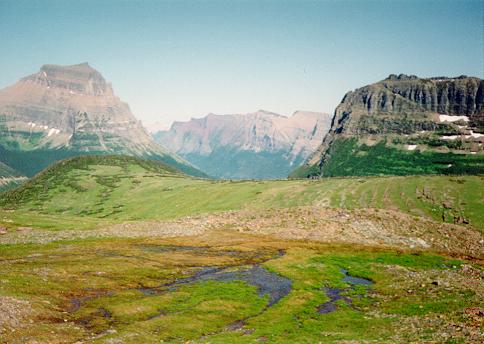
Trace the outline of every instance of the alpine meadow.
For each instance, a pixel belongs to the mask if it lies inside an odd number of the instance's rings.
[[[352,0],[336,1],[138,1],[88,0],[77,2],[0,0],[0,245],[0,344],[286,343],[384,344],[484,343],[484,5],[483,1]]]

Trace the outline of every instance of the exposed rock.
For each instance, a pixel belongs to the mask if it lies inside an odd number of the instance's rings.
[[[433,151],[484,154],[484,147],[479,143],[484,134],[484,80],[478,78],[462,76],[455,78],[440,77],[424,79],[413,76],[392,74],[385,80],[348,92],[336,109],[331,129],[316,152],[307,160],[307,167],[314,166],[319,170],[313,173],[325,173],[325,167],[331,159],[330,148],[346,139],[357,139],[357,144],[370,146],[383,141],[398,148],[418,152],[415,148],[422,147],[427,151]],[[356,149],[345,153],[354,156],[360,152]]]
[[[192,119],[187,122],[175,122],[170,130],[158,132],[155,136],[159,142],[174,152],[182,156],[209,174],[214,176],[226,178],[282,178],[287,176],[288,172],[301,163],[316,149],[329,129],[332,116],[323,113],[299,111],[288,117],[266,111],[260,110],[254,113],[226,115],[219,115],[211,114],[199,119]]]
[[[39,72],[21,79],[15,84],[0,91],[0,148],[20,147],[25,151],[41,149],[45,150],[60,149],[79,152],[97,152],[115,154],[127,154],[146,157],[158,157],[177,162],[181,165],[189,165],[181,159],[170,154],[152,139],[139,120],[134,117],[127,103],[122,102],[114,93],[112,87],[99,72],[86,63],[71,66],[43,65]]]

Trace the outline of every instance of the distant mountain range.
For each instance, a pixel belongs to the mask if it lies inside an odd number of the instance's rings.
[[[403,75],[391,75],[386,79],[347,93],[336,110],[330,131],[321,144],[304,165],[292,173],[293,177],[365,175],[391,174],[395,175],[418,174],[471,174],[484,173],[484,81],[478,78],[463,76],[455,78],[440,77],[434,78],[421,78]]]
[[[220,178],[245,179],[262,179],[285,178],[289,172],[306,160],[309,155],[319,146],[324,136],[329,129],[332,116],[323,113],[300,111],[295,112],[290,118],[285,116],[262,110],[253,113],[245,114],[217,115],[211,114],[199,119],[192,119],[187,122],[175,122],[169,130],[157,132],[154,136],[156,140],[173,152],[181,156],[209,175]]]
[[[110,155],[114,154],[129,155],[163,162],[191,175],[236,179],[264,179],[285,178],[290,172],[292,177],[347,176],[360,175],[461,174],[484,174],[484,82],[481,78],[463,76],[452,78],[445,77],[421,78],[411,75],[391,75],[383,80],[347,93],[332,115],[314,112],[298,111],[289,117],[262,110],[248,114],[210,115],[185,122],[175,122],[169,130],[157,130],[161,127],[157,122],[151,126],[151,135],[132,114],[130,108],[115,95],[111,86],[100,73],[86,63],[70,66],[44,65],[39,72],[21,79],[15,84],[0,91],[0,170],[1,188],[20,182],[58,160],[77,155],[94,154]]]
[[[161,161],[174,166],[186,173],[199,176],[205,175],[184,160],[168,151],[156,143],[131,112],[129,106],[116,97],[110,84],[103,78],[101,74],[86,63],[69,66],[43,65],[39,72],[21,79],[15,84],[0,91],[0,161],[27,176],[31,176],[55,161],[66,157],[85,154],[126,154]]]

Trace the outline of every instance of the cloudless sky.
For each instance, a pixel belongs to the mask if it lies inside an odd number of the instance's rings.
[[[185,120],[210,113],[245,113],[263,109],[288,115],[297,110],[332,112],[347,91],[383,79],[392,73],[415,74],[424,77],[469,75],[484,77],[484,1],[301,1],[81,1],[0,0],[0,88],[8,86],[22,77],[37,72],[42,64],[70,65],[87,61],[112,83],[115,93],[130,104],[134,114],[145,123],[157,121],[168,124],[175,120]]]

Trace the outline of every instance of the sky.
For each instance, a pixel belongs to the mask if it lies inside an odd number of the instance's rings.
[[[470,75],[484,78],[484,1],[362,1],[147,1],[70,0],[48,1],[0,0],[0,89],[12,84],[22,77],[37,72],[43,64],[71,65],[87,61],[113,84],[114,91],[122,100],[128,102],[135,116],[147,124],[159,122],[165,125],[212,113],[222,114],[255,112],[258,108],[290,116],[297,109],[332,113],[346,92],[383,79],[393,73],[415,74],[422,77]]]

